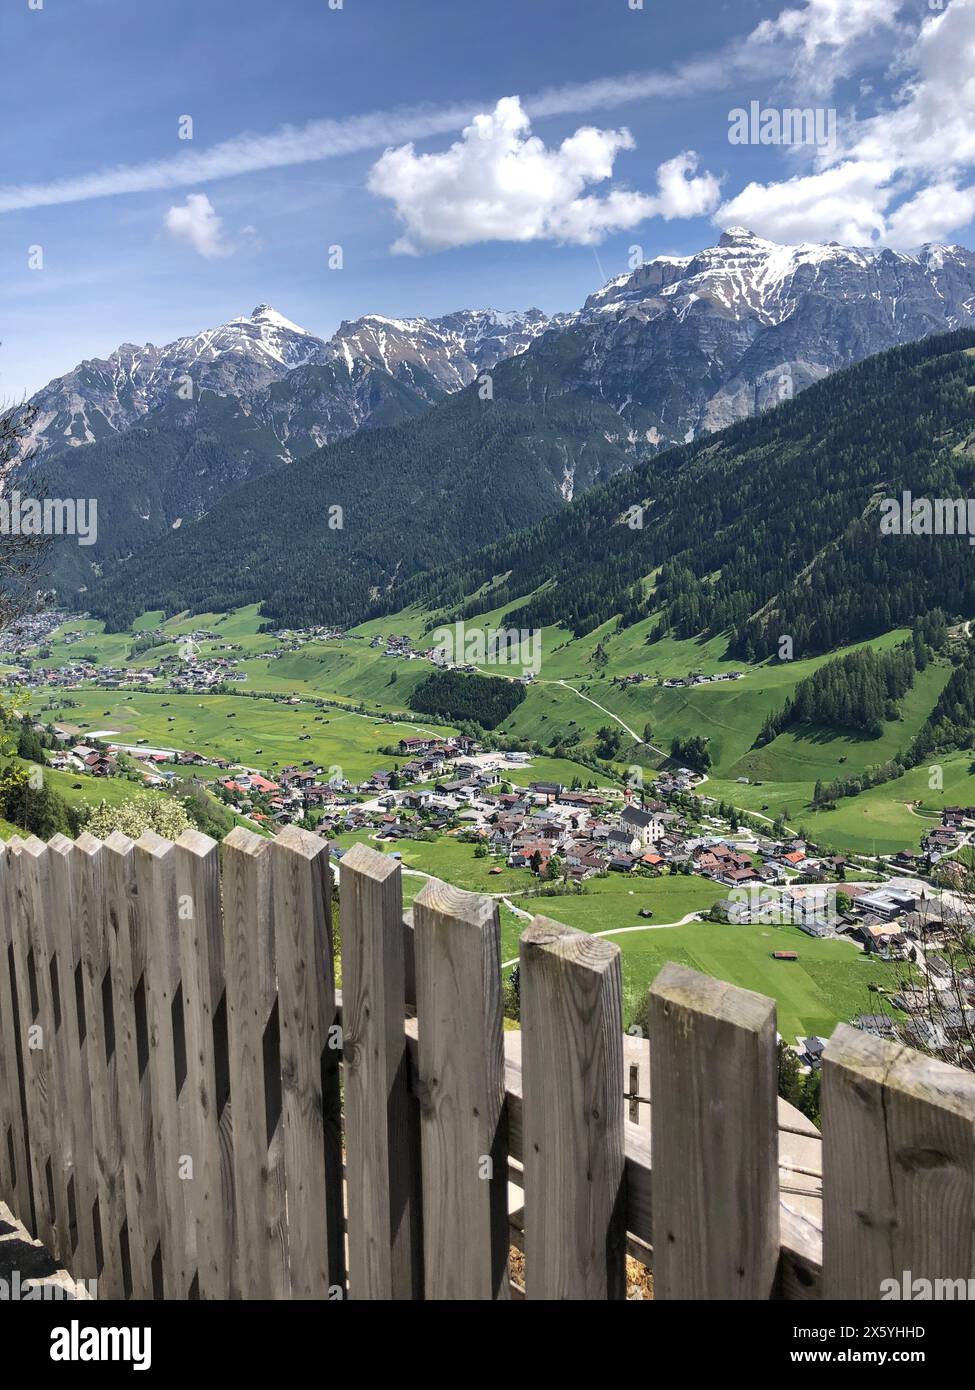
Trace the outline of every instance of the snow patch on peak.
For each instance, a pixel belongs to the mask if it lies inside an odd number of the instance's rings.
[[[723,246],[728,246],[743,242],[753,242],[761,240],[750,229],[737,225],[726,228],[722,233],[718,245]]]
[[[243,316],[230,320],[234,324],[249,324],[253,323],[296,333],[306,336],[312,336],[309,331],[292,321],[268,304],[263,303],[256,306],[249,316]]]

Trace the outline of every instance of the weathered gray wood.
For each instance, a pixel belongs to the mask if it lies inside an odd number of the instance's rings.
[[[47,926],[53,913],[48,849],[37,837],[10,844],[13,894],[16,905],[13,923],[24,1044],[29,1060],[26,1068],[31,1156],[39,1237],[58,1258],[68,1259],[71,1252],[67,1189],[63,1179],[61,1134],[69,1122],[59,1106],[57,1074],[57,1030]]]
[[[620,952],[617,945],[537,915],[520,940],[520,972],[524,1099],[525,1287],[528,1298],[576,1300],[624,1299],[625,1295],[625,1227],[622,998]]]
[[[418,1299],[423,1293],[422,1238],[422,1199],[419,1158],[419,1109],[410,1093],[405,1032],[405,933],[402,909],[401,869],[397,860],[357,843],[343,856],[340,874],[342,936],[343,1038],[350,1297],[361,1299]]]
[[[58,1056],[59,1085],[64,1092],[64,1105],[70,1116],[69,1131],[62,1136],[66,1174],[73,1188],[76,1229],[70,1270],[74,1278],[87,1281],[99,1278],[99,1256],[95,1228],[103,1239],[100,1216],[96,1214],[98,1195],[95,1173],[95,1141],[92,1112],[92,1099],[88,1063],[88,1023],[83,990],[79,999],[78,983],[82,983],[83,957],[76,887],[77,852],[73,843],[63,835],[56,835],[49,843],[52,895],[51,939],[57,953],[61,1019]]]
[[[187,1299],[196,1273],[196,1235],[186,1183],[189,1138],[182,1123],[177,1065],[184,1057],[184,1040],[180,1015],[182,998],[179,946],[175,846],[152,831],[146,831],[135,844],[137,886],[145,910],[145,986],[152,1102],[152,1140],[155,1150],[163,1286],[166,1298]]]
[[[188,829],[180,836],[175,849],[178,925],[186,1046],[187,1131],[193,1162],[192,1178],[185,1183],[187,1199],[196,1225],[199,1292],[204,1299],[227,1299],[232,1289],[234,1210],[231,1156],[222,1136],[218,1074],[225,1075],[226,1058],[217,1055],[213,1023],[224,994],[224,969],[220,882],[219,847],[215,841],[197,831]]]
[[[725,984],[678,965],[667,964],[650,989],[650,1041],[652,1108],[654,1291],[656,1299],[767,1299],[773,1289],[779,1252],[776,1031],[774,1002],[760,995]]]
[[[16,1168],[8,1144],[8,1135],[12,1141],[14,1117],[20,1115],[19,1096],[19,1076],[16,1058],[15,1034],[12,1024],[13,1015],[6,981],[7,959],[5,941],[7,930],[7,912],[5,904],[0,896],[0,1199],[6,1202],[16,1214],[17,1209],[14,1194]],[[6,861],[6,844],[0,841],[0,895],[5,893]]]
[[[778,1297],[797,1301],[818,1300],[822,1295],[822,1235],[819,1221],[804,1217],[789,1207],[787,1198],[782,1196],[779,1207],[781,1249],[776,1291]],[[652,1179],[649,1128],[627,1122],[624,1126],[626,1153],[625,1178],[627,1232],[646,1245],[653,1246]],[[504,1031],[506,1108],[509,1152],[512,1159],[523,1163],[522,1032]],[[405,1024],[411,1075],[418,1075],[418,1032],[416,1018],[407,1017]],[[625,1055],[634,1055],[643,1071],[649,1068],[649,1044],[645,1040],[626,1037],[624,1041]],[[651,1093],[647,1081],[644,1093]]]
[[[316,835],[291,826],[282,829],[272,845],[273,910],[280,1027],[283,1143],[288,1207],[288,1244],[292,1298],[313,1299],[344,1290],[343,1209],[341,1178],[341,1136],[335,1037],[330,1035],[335,1018],[335,991],[331,923],[331,876],[327,843]]]
[[[287,1298],[290,1294],[286,1221],[284,1160],[280,1116],[280,1074],[270,841],[237,826],[224,840],[223,889],[228,1032],[234,1144],[234,1182],[239,1283],[242,1298]]]
[[[508,1266],[507,1161],[499,918],[494,901],[430,880],[414,902],[419,1068],[417,1090],[421,1108],[421,1147],[426,1297],[433,1299],[509,1299]]]
[[[75,906],[80,934],[84,1002],[88,1037],[87,1058],[91,1092],[92,1127],[94,1138],[94,1173],[97,1191],[103,1261],[99,1284],[103,1296],[114,1299],[125,1297],[121,1240],[126,1217],[115,1043],[114,1008],[111,983],[107,923],[104,898],[103,843],[85,831],[76,842],[74,861]]]
[[[107,938],[113,985],[120,1121],[119,1135],[123,1167],[132,1298],[146,1301],[155,1295],[153,1268],[159,1255],[160,1243],[155,1150],[144,987],[146,922],[144,904],[138,893],[135,868],[135,845],[117,830],[106,839],[103,855],[106,896]]]
[[[32,897],[31,923],[35,968],[43,968],[48,989],[51,1026],[44,1028],[44,1047],[48,1087],[47,1100],[50,1129],[50,1174],[54,1192],[58,1257],[66,1267],[71,1264],[77,1235],[71,1198],[73,1130],[72,1097],[67,1082],[68,1061],[62,1002],[64,966],[59,957],[59,943],[55,923],[56,910],[53,853],[38,840],[32,839],[32,846],[44,848],[31,872],[36,881]]]
[[[930,1280],[929,1297],[937,1297],[937,1282],[964,1280],[962,1298],[975,1274],[975,1075],[840,1024],[827,1045],[823,1060],[824,1292],[829,1299],[876,1300],[897,1288],[899,1297],[910,1298],[917,1288],[904,1291],[905,1280]]]
[[[12,937],[13,911],[10,898],[9,855],[6,844],[0,843],[0,1054],[0,1113],[2,1120],[0,1170],[4,1199],[26,1228],[35,1230],[31,1178],[31,1163],[28,1142],[26,1094],[24,1084],[23,1031],[21,1026]]]

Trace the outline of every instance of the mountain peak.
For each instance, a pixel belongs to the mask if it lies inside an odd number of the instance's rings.
[[[722,233],[717,244],[722,247],[730,246],[745,242],[753,242],[759,239],[750,229],[737,225],[726,228]]]
[[[261,303],[255,307],[249,317],[251,321],[303,334],[309,332],[287,318],[267,303]],[[245,320],[238,319],[233,321],[240,322]]]

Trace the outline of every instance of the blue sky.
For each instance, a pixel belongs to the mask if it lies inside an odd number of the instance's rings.
[[[0,398],[18,397],[90,356],[105,356],[122,341],[162,343],[269,303],[323,337],[360,314],[433,315],[462,307],[570,309],[627,264],[633,245],[646,257],[708,246],[726,224],[743,223],[771,239],[875,242],[905,248],[930,239],[975,243],[975,0],[667,0],[550,0],[342,0],[133,0],[6,0],[0,25],[7,61],[0,101],[5,138],[0,188]],[[836,138],[829,147],[729,143],[729,112],[755,101],[770,110],[797,106],[836,111]],[[342,269],[329,269],[329,246],[342,246]],[[180,117],[191,116],[193,140],[179,140]]]

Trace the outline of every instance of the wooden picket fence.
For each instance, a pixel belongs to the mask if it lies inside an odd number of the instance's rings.
[[[611,1299],[626,1296],[626,1255],[652,1267],[655,1299],[879,1298],[883,1278],[975,1276],[975,1077],[840,1025],[824,1060],[823,1136],[777,1098],[774,1002],[669,964],[651,987],[649,1040],[622,1033],[620,952],[614,944],[537,916],[521,938],[521,1031],[503,1029],[498,904],[430,880],[404,918],[399,862],[358,844],[340,861],[342,991],[334,987],[330,861],[325,841],[292,827],[269,841],[238,827],[220,845],[192,830],[173,844],[157,836],[10,841],[0,854],[0,1196],[77,1279],[96,1280],[99,1298]]]

